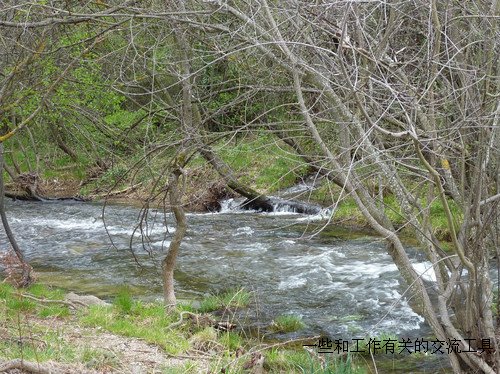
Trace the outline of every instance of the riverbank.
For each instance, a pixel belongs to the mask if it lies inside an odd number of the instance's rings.
[[[240,182],[266,195],[273,195],[293,186],[309,181],[310,187],[288,197],[307,203],[318,205],[335,212],[331,217],[327,217],[332,224],[364,228],[369,226],[367,221],[352,199],[343,192],[341,188],[317,174],[311,173],[311,170],[301,158],[288,152],[286,144],[265,134],[255,133],[233,142],[222,142],[216,146],[221,158],[228,164]],[[154,163],[139,167],[138,156],[113,159],[104,159],[95,164],[87,159],[73,160],[65,154],[59,154],[49,163],[40,163],[36,188],[41,196],[60,198],[75,197],[96,201],[116,202],[130,205],[141,206],[147,203],[149,207],[163,207],[165,203],[166,186],[168,182],[168,175],[164,175],[164,167],[171,161],[168,155],[156,158]],[[185,168],[185,189],[182,201],[187,211],[194,212],[218,211],[221,200],[237,196],[226,185],[224,181],[202,157],[195,155]],[[389,189],[373,181],[370,185],[370,193],[378,199],[388,217],[404,236],[414,236],[396,199]],[[449,224],[442,204],[438,199],[428,202],[423,199],[420,203],[422,207],[431,211],[431,226],[435,237],[444,242],[445,251],[451,239]],[[6,187],[8,191],[23,193],[21,186],[11,180]],[[459,210],[453,202],[449,201],[450,208],[459,226]],[[407,181],[409,188],[419,188],[415,181]],[[19,171],[25,171],[20,164]],[[21,178],[24,184],[26,178]]]
[[[86,179],[79,180],[67,175],[63,178],[45,179],[41,183],[44,196],[53,199],[70,199],[74,197],[80,200],[142,207],[146,204],[151,208],[164,208],[164,195],[158,195],[152,199],[151,191],[153,187],[150,182],[145,182],[134,184],[130,181],[121,183],[119,187],[110,186],[103,182],[93,181],[91,187]],[[319,205],[326,210],[335,208],[332,216],[325,214],[321,217],[316,217],[318,221],[328,221],[331,226],[338,226],[359,231],[375,234],[353,200],[348,197],[343,197],[339,187],[333,186],[327,181],[316,181],[316,186],[292,196],[293,199],[314,205]],[[205,165],[200,167],[187,169],[188,182],[183,202],[188,212],[215,212],[221,209],[220,203],[222,200],[237,197],[225,184],[209,166]],[[448,224],[442,204],[438,201],[434,201],[428,206],[432,213],[432,225],[436,238],[442,241],[443,249],[447,250],[451,248],[451,238]],[[414,234],[404,219],[399,206],[392,194],[383,197],[388,216],[408,242],[414,241]],[[295,183],[301,184],[308,178],[304,176],[284,185],[290,187]],[[23,194],[11,184],[11,190],[18,194]],[[450,203],[453,210],[457,207]]]
[[[202,372],[221,373],[298,373],[307,372],[324,373],[338,370],[342,373],[365,373],[363,369],[345,356],[329,360],[310,350],[303,349],[301,344],[311,343],[316,338],[272,343],[263,342],[262,337],[249,337],[237,320],[232,318],[234,310],[247,306],[248,294],[242,290],[216,298],[206,299],[195,308],[192,304],[184,303],[168,310],[160,303],[144,303],[133,299],[124,291],[118,294],[110,304],[95,298],[80,298],[60,290],[36,284],[27,289],[17,290],[5,283],[0,283],[0,326],[2,337],[0,341],[0,371],[9,372],[17,368],[40,373],[198,373]],[[286,328],[291,323],[280,325],[276,322],[276,328]]]

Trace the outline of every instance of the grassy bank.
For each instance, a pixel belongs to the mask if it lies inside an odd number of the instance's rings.
[[[0,283],[0,361],[20,359],[40,364],[44,367],[61,368],[69,372],[130,372],[139,365],[145,373],[196,373],[203,372],[246,373],[250,372],[289,373],[361,373],[365,372],[347,358],[337,358],[323,357],[303,349],[300,342],[284,342],[276,344],[267,344],[258,338],[246,336],[236,320],[230,319],[232,309],[247,307],[251,296],[245,291],[241,290],[207,298],[196,308],[189,304],[181,304],[175,308],[167,309],[160,303],[146,303],[132,299],[126,291],[118,294],[110,304],[81,307],[68,299],[64,291],[36,284],[27,289],[17,290],[5,283]],[[278,318],[276,325],[285,328],[302,328],[303,324]],[[219,311],[213,315],[207,311]]]
[[[334,185],[330,183],[323,181],[319,187],[310,193],[307,197],[309,200],[326,207],[335,207],[335,212],[331,222],[338,224],[350,226],[365,227],[369,226],[367,221],[355,203],[354,199],[342,193],[340,187]],[[430,224],[437,239],[445,242],[444,249],[448,249],[448,245],[451,240],[450,231],[442,203],[437,199],[429,202],[421,199],[420,204],[425,209],[429,209],[430,213]],[[414,233],[409,223],[405,218],[401,208],[396,199],[390,192],[386,192],[379,204],[383,207],[384,211],[395,227],[399,228],[400,233],[407,237],[413,237]],[[461,219],[458,207],[453,201],[449,200],[448,202],[453,217],[457,220],[455,225],[458,230]]]

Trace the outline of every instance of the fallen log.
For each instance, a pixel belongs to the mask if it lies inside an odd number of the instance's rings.
[[[85,201],[89,201],[90,199],[79,196],[61,197],[43,197],[36,195],[30,195],[24,192],[6,191],[3,196],[13,199],[13,200],[28,201],[50,202],[57,201],[78,201],[80,202]]]
[[[273,205],[269,197],[258,192],[240,182],[236,177],[233,171],[228,164],[223,161],[209,146],[203,144],[198,148],[199,152],[212,166],[224,180],[227,186],[232,190],[247,199],[241,206],[244,209],[265,211],[270,212],[274,210]]]
[[[43,201],[43,199],[37,196],[28,195],[27,193],[23,192],[17,192],[5,191],[4,196],[10,198],[14,200],[29,201]]]
[[[111,191],[104,193],[92,195],[95,198],[106,198],[115,196],[128,193],[134,191],[144,183],[140,182],[134,185],[130,186],[129,186],[123,189],[114,191]]]

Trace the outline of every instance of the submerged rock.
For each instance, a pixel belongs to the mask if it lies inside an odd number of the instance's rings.
[[[312,215],[319,214],[323,209],[321,206],[304,202],[284,199],[276,197],[267,197],[262,201],[250,200],[246,200],[239,206],[246,210],[254,210],[268,212],[281,212],[296,213]]]

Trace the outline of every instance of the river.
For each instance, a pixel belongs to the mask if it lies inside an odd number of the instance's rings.
[[[263,213],[232,211],[227,210],[222,213],[188,214],[188,231],[180,250],[175,278],[178,299],[200,299],[205,295],[221,292],[230,288],[243,287],[253,292],[253,302],[250,308],[250,323],[266,326],[277,315],[292,314],[302,317],[307,327],[300,332],[278,337],[287,338],[299,335],[325,334],[338,339],[351,339],[357,337],[372,337],[382,334],[416,338],[428,333],[423,318],[411,310],[403,282],[385,249],[383,239],[365,233],[331,227],[312,237],[305,233],[306,229],[317,226],[319,217],[285,213]],[[50,203],[10,201],[6,205],[10,222],[20,244],[42,281],[78,292],[94,294],[109,299],[122,285],[128,285],[133,293],[147,299],[161,298],[161,284],[158,265],[168,246],[175,224],[171,215],[158,210],[147,210],[148,219],[142,233],[136,228],[143,212],[139,208],[120,205],[108,205],[103,212],[102,204],[67,202]],[[429,265],[416,250],[410,250],[415,268],[423,272]],[[422,274],[432,287],[432,270]],[[0,245],[4,249],[7,241],[3,236]]]

